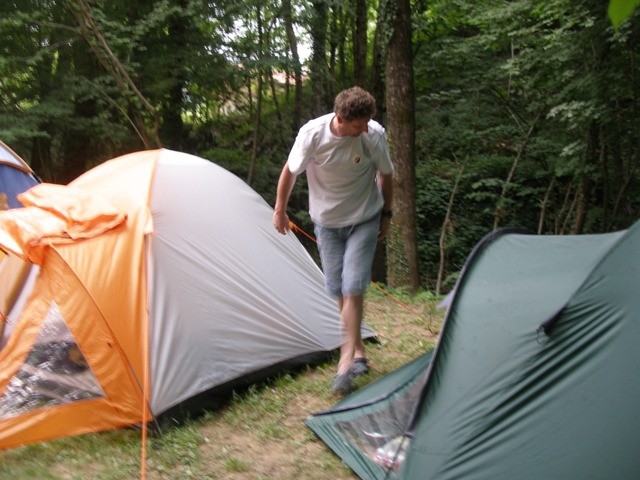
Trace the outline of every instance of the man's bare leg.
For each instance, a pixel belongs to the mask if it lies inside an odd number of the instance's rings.
[[[338,375],[348,375],[353,363],[354,358],[365,358],[365,349],[361,333],[361,329],[363,318],[363,295],[352,295],[338,298],[338,305],[341,315],[342,337],[342,341],[340,358],[338,366]]]

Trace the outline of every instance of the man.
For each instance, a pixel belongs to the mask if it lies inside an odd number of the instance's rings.
[[[278,232],[286,234],[289,228],[289,219],[286,211],[288,200],[298,175],[306,170],[309,193],[309,212],[313,223],[325,279],[326,291],[336,298],[340,313],[343,337],[337,374],[333,381],[332,392],[344,395],[351,391],[351,378],[368,372],[365,350],[361,335],[361,327],[363,316],[363,297],[371,279],[371,269],[377,242],[387,235],[392,214],[392,179],[393,169],[384,128],[372,119],[376,111],[375,98],[358,86],[340,92],[336,97],[333,112],[310,121],[301,128],[279,178],[273,223]]]

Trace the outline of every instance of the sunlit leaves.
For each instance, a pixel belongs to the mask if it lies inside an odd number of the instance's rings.
[[[608,11],[608,14],[614,26],[618,28],[620,24],[629,18],[640,4],[640,0],[610,0]]]

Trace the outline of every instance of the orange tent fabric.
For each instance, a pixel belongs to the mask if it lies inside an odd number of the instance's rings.
[[[42,185],[21,196],[27,207],[0,214],[0,246],[32,262],[32,267],[7,316],[7,323],[0,335],[0,449],[63,436],[143,423],[200,393],[267,372],[275,373],[293,362],[303,362],[340,347],[340,320],[334,300],[325,295],[322,272],[294,235],[280,236],[271,225],[273,209],[241,179],[207,160],[163,149],[129,154],[97,166],[66,186]],[[363,327],[364,336],[374,335],[368,327]]]
[[[0,212],[0,245],[23,259],[39,265],[42,264],[44,253],[43,248],[53,242],[91,238],[120,225],[127,216],[123,213],[118,211],[107,201],[94,194],[77,188],[42,183],[17,196],[26,208],[8,210]]]

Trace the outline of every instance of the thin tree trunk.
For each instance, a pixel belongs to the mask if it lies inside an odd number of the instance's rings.
[[[539,235],[543,233],[545,219],[546,209],[546,204],[547,206],[552,191],[555,185],[555,174],[552,178],[550,183],[546,191],[541,205],[539,223],[537,232]]]
[[[604,232],[608,222],[610,196],[610,188],[611,190],[609,175],[608,176],[607,159],[608,155],[606,145],[604,128],[601,124],[599,127],[599,163],[601,167],[602,177],[602,206],[601,229]]]
[[[247,184],[252,186],[253,179],[255,174],[259,142],[261,137],[261,120],[263,93],[262,94],[263,84],[263,76],[262,72],[258,72],[257,100],[256,98],[255,122],[253,132],[251,153],[249,167],[247,177]]]
[[[353,0],[355,17],[354,19],[353,36],[354,74],[354,84],[366,88],[367,71],[366,67],[367,47],[367,5],[366,0]]]
[[[336,76],[339,33],[339,19],[342,9],[339,5],[335,4],[331,8],[331,14],[329,34],[329,55],[328,66],[330,95],[335,97],[336,83]]]
[[[327,86],[326,81],[327,76],[326,55],[327,23],[328,10],[327,3],[323,0],[315,0],[312,2],[313,10],[313,16],[311,29],[312,43],[312,53],[310,69],[310,76],[313,98],[313,115],[317,116],[325,113],[326,109]]]
[[[455,197],[458,189],[459,184],[465,169],[465,164],[460,169],[452,189],[446,214],[442,225],[439,243],[440,251],[440,262],[435,291],[436,295],[440,295],[440,293],[444,275],[446,254],[445,244],[447,232],[451,227],[451,213],[453,209]]]
[[[576,193],[576,195],[574,195],[573,200],[567,212],[562,228],[559,233],[560,235],[564,235],[566,232],[568,228],[570,220],[576,208],[577,202],[578,204],[579,193]]]
[[[184,64],[184,57],[178,56],[172,62],[172,84],[167,97],[162,100],[161,117],[162,118],[160,132],[167,148],[183,151],[187,148],[186,142],[185,125],[183,120],[184,102],[184,92],[189,75]],[[179,48],[185,51],[189,48],[187,37],[188,33],[194,28],[190,21],[181,16],[173,15],[168,23],[167,27],[174,48]],[[181,9],[188,9],[188,0],[180,0],[176,2]]]
[[[291,0],[283,0],[283,15],[286,33],[291,53],[292,58],[295,82],[294,93],[294,108],[292,117],[293,126],[293,130],[297,131],[301,124],[303,106],[302,99],[302,66],[300,60],[295,32],[293,26],[293,16]]]
[[[560,234],[564,227],[561,227],[561,223],[565,223],[562,218],[566,218],[564,213],[567,212],[567,206],[569,202],[569,198],[571,197],[573,186],[571,182],[567,189],[563,202],[562,206],[560,210],[557,214],[555,218],[555,225],[554,234]],[[566,214],[568,217],[569,213]]]
[[[574,235],[583,233],[586,220],[590,197],[593,185],[593,181],[588,172],[584,173],[581,178],[576,197],[576,213],[573,231]],[[599,156],[599,126],[594,121],[590,126],[587,135],[587,145],[585,157],[585,167],[596,164]]]
[[[385,3],[381,1],[378,6],[378,12],[374,39],[371,71],[369,85],[369,90],[376,100],[377,105],[382,106],[385,104],[384,93],[384,41],[383,43],[385,24],[383,23],[384,15],[382,9]],[[376,114],[376,120],[381,121],[384,117],[384,113],[383,108],[379,108]]]
[[[281,122],[283,118],[279,103],[276,84],[273,74],[273,70],[270,68],[268,68],[269,83],[274,105],[275,110],[278,121]]]
[[[506,197],[508,189],[513,179],[516,170],[523,155],[525,149],[531,137],[542,112],[538,112],[535,118],[531,124],[522,142],[519,147],[508,176],[503,186],[501,195],[497,202],[496,212],[494,218],[493,230],[497,229],[504,214],[504,208],[502,205]]]
[[[612,217],[614,217],[618,214],[621,207],[622,202],[626,195],[627,190],[631,181],[635,179],[638,166],[640,162],[640,147],[636,153],[633,163],[623,183],[618,191],[614,205],[612,213]]]
[[[255,123],[253,131],[252,147],[248,172],[247,177],[247,184],[251,185],[255,174],[258,146],[261,135],[261,122],[263,91],[263,75],[262,68],[260,65],[257,70],[258,74],[257,97],[256,102],[255,119]],[[264,55],[264,38],[262,16],[259,4],[256,8],[258,43],[258,52],[259,60],[262,60]]]

